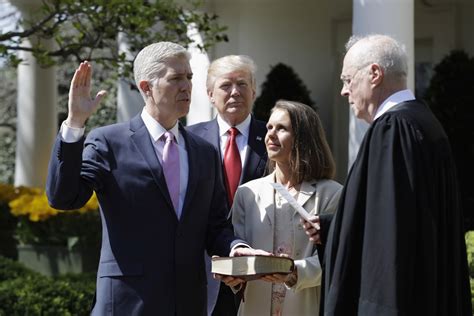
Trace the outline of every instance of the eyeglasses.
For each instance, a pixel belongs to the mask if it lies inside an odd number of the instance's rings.
[[[355,78],[359,71],[363,69],[373,63],[367,63],[360,67],[356,69],[356,70],[352,76],[341,76],[341,80],[344,88],[349,88],[351,84],[353,79]]]

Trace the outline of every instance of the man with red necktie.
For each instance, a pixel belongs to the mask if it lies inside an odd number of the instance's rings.
[[[215,146],[221,156],[227,198],[230,209],[237,186],[264,175],[267,157],[264,141],[266,130],[266,123],[252,117],[251,112],[256,93],[255,64],[251,58],[241,55],[229,55],[213,61],[209,67],[207,81],[207,90],[211,102],[218,112],[216,118],[210,121],[188,126],[187,130],[200,136]],[[230,288],[226,286],[219,287],[220,281],[213,280],[208,272],[208,315],[224,316],[237,314],[238,305]]]

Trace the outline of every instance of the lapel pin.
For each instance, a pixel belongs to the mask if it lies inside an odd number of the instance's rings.
[[[262,137],[260,136],[256,136],[256,140],[259,141],[263,140],[262,139]]]

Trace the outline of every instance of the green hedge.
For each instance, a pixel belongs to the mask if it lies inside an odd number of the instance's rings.
[[[89,315],[95,288],[95,274],[89,274],[66,275],[54,278],[47,277],[39,274],[28,269],[17,262],[0,256],[0,316],[14,316],[19,315],[40,316],[52,316],[59,315],[63,316],[74,315],[74,316]]]
[[[95,273],[63,275],[55,278],[46,277],[28,269],[21,264],[13,260],[0,256],[0,316],[21,316],[25,315],[34,316],[60,316],[75,315],[73,316],[89,315],[95,288]],[[468,231],[465,236],[466,240],[470,279],[472,304],[474,314],[474,231]]]
[[[27,268],[23,265],[18,262],[4,257],[0,255],[0,285],[2,285],[4,281],[6,281],[19,278],[37,274],[37,273]]]

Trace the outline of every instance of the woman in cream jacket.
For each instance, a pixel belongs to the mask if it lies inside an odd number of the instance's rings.
[[[280,182],[311,215],[321,214],[335,211],[342,186],[332,179],[335,172],[334,162],[319,119],[315,111],[307,105],[295,102],[279,100],[272,110],[265,139],[269,160],[269,170],[271,174],[263,178],[251,181],[239,187],[236,193],[232,209],[232,220],[236,236],[245,240],[254,248],[262,249],[277,255],[289,256],[294,259],[296,270],[290,275],[275,274],[247,283],[244,294],[244,300],[239,307],[239,315],[287,315],[291,316],[318,315],[322,272],[316,246],[309,240],[302,226],[299,215],[271,186],[272,182]]]

